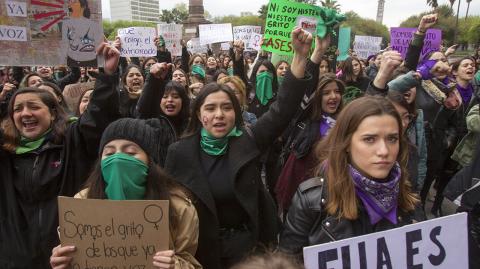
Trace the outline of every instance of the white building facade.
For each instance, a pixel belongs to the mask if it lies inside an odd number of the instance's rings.
[[[120,20],[136,21],[151,22],[159,22],[160,11],[159,4],[159,0],[110,0],[111,21]]]

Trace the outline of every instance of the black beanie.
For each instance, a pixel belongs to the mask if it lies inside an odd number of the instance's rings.
[[[138,144],[154,162],[157,162],[158,156],[159,138],[157,133],[154,128],[150,125],[148,120],[135,119],[129,118],[122,118],[111,123],[104,131],[100,142],[99,151],[100,157],[106,144],[117,139],[124,139]]]

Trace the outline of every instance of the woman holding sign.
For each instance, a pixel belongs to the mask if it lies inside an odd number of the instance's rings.
[[[301,255],[304,247],[386,230],[412,223],[412,217],[418,200],[412,192],[406,168],[407,152],[401,118],[392,103],[384,98],[374,97],[363,97],[349,103],[342,111],[329,135],[316,148],[319,159],[318,170],[318,177],[303,182],[299,187],[292,201],[285,224],[285,228],[280,238],[280,250],[295,255]]]
[[[280,90],[277,99],[266,113],[250,128],[244,128],[241,110],[238,100],[228,86],[212,83],[205,86],[195,100],[192,108],[191,119],[184,138],[169,147],[165,168],[180,183],[187,188],[197,197],[195,205],[198,213],[200,222],[199,245],[196,257],[205,268],[214,269],[227,268],[240,260],[257,246],[266,246],[276,242],[278,225],[274,203],[262,183],[259,158],[285,128],[295,113],[310,81],[310,76],[305,71],[307,57],[312,41],[311,34],[300,29],[295,29],[292,33],[292,42],[295,52],[294,59]],[[189,169],[185,169],[185,163],[189,163]]]
[[[160,138],[150,120],[145,121],[136,119],[123,118],[112,123],[104,131],[100,144],[100,157],[86,184],[87,188],[78,193],[74,198],[89,199],[132,200],[170,200],[170,220],[169,250],[158,251],[153,257],[152,263],[157,268],[193,269],[202,267],[194,257],[197,246],[198,236],[198,219],[196,211],[186,190],[171,180],[156,163],[156,156],[160,142]],[[52,252],[50,261],[52,268],[66,268],[73,259],[67,256],[75,251],[75,246],[57,246]]]
[[[70,120],[55,96],[47,91],[35,88],[25,88],[17,91],[11,98],[8,110],[9,120],[0,133],[4,135],[0,150],[0,169],[1,173],[0,188],[0,268],[49,268],[48,260],[51,253],[51,249],[59,243],[57,232],[58,220],[57,195],[72,196],[80,189],[93,165],[93,160],[96,156],[102,132],[109,123],[118,117],[118,96],[115,87],[118,77],[114,74],[119,62],[119,52],[107,43],[102,43],[96,51],[105,58],[104,72],[99,73],[90,102],[86,110],[77,121]]]

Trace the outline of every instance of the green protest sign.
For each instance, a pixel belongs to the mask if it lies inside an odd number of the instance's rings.
[[[351,35],[351,28],[349,27],[341,27],[339,31],[339,39],[338,44],[339,56],[337,57],[337,61],[343,61],[347,59],[348,57],[348,52],[350,47]]]
[[[264,50],[283,55],[293,55],[293,48],[291,42],[291,32],[296,25],[311,33],[318,36],[323,37],[327,34],[332,32],[334,26],[345,19],[345,16],[338,14],[335,10],[286,0],[271,0],[268,5],[268,10],[262,47]]]

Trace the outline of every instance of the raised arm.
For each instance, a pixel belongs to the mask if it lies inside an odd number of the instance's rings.
[[[427,30],[434,26],[438,19],[438,14],[430,14],[422,17],[416,32],[415,31],[414,37],[408,48],[406,55],[405,62],[405,66],[410,70],[415,71],[417,67],[422,50],[424,45],[424,41]]]
[[[387,84],[392,77],[393,73],[396,68],[402,64],[403,60],[400,53],[396,51],[388,51],[383,53],[381,66],[373,82],[369,84],[366,93],[369,95],[381,95],[385,96],[388,92],[388,86]]]
[[[154,118],[158,117],[160,114],[160,107],[159,105],[164,93],[166,84],[167,84],[166,77],[172,64],[162,63],[156,63],[150,67],[150,75],[147,77],[142,94],[137,104],[138,117],[143,119]]]
[[[235,40],[233,44],[233,54],[230,55],[233,60],[233,74],[236,76],[240,77],[245,84],[246,85],[248,85],[248,81],[247,76],[245,70],[244,58],[243,54],[244,50],[244,44],[242,40]]]
[[[272,104],[267,112],[263,116],[259,118],[257,122],[252,128],[253,133],[257,146],[261,151],[266,150],[269,146],[284,130],[297,111],[304,93],[310,82],[311,76],[305,74],[306,70],[307,58],[312,42],[312,35],[309,33],[299,28],[295,28],[292,32],[292,45],[294,49],[294,57],[289,71],[286,73],[284,82],[281,86],[277,96],[277,100]]]
[[[71,72],[67,75],[61,79],[56,82],[56,83],[62,91],[63,91],[66,86],[70,84],[73,84],[78,82],[81,76],[81,72],[79,67],[71,67]]]

